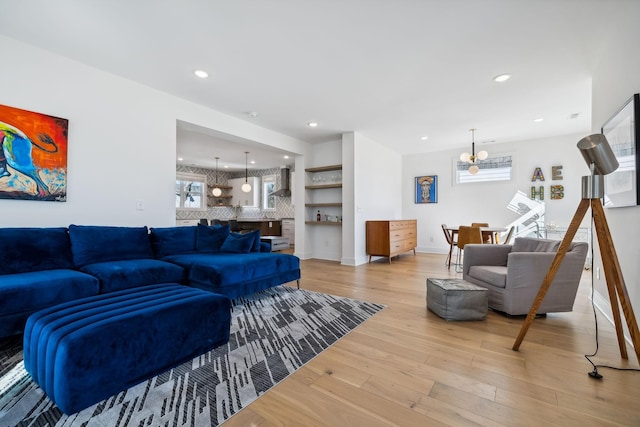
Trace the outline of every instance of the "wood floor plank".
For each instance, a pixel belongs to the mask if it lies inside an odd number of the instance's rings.
[[[444,268],[444,255],[416,254],[397,257],[389,264],[386,259],[355,267],[319,260],[302,260],[302,288],[315,291],[384,304],[385,308],[254,402],[246,409],[226,422],[225,427],[252,425],[263,426],[303,425],[308,426],[412,425],[550,426],[623,426],[640,425],[640,373],[600,370],[605,378],[599,381],[589,378],[587,374],[593,367],[583,357],[595,349],[595,324],[590,299],[590,273],[586,271],[572,312],[555,314],[534,321],[518,352],[511,348],[524,320],[489,312],[486,320],[474,322],[447,322],[426,309],[426,278],[461,277],[453,271]],[[620,359],[614,327],[601,317],[599,321],[599,352],[593,362],[638,369],[638,361]]]

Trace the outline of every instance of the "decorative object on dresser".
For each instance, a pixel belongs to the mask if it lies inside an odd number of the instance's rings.
[[[369,262],[371,262],[371,256],[377,256],[388,257],[391,264],[391,258],[405,252],[413,250],[414,256],[417,239],[417,220],[390,220],[366,221],[366,252],[369,256]]]

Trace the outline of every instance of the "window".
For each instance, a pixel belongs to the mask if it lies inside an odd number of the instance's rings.
[[[477,174],[473,175],[468,172],[469,163],[455,160],[455,179],[456,183],[461,184],[473,182],[500,181],[511,180],[512,176],[512,155],[495,156],[485,160],[477,160],[476,163],[480,170]]]
[[[276,207],[276,198],[273,194],[276,190],[276,175],[268,175],[262,177],[262,211],[275,211]]]
[[[177,173],[176,178],[176,209],[206,210],[207,205],[206,200],[206,176],[197,174],[185,173]]]

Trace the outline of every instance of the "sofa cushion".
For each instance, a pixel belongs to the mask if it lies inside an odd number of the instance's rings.
[[[516,238],[512,247],[512,252],[557,252],[558,249],[561,242],[557,240],[550,240],[530,238]]]
[[[222,226],[206,226],[198,223],[196,235],[196,250],[199,252],[220,252],[220,249],[230,232],[230,228],[228,225]]]
[[[69,236],[66,228],[0,228],[0,275],[56,269],[68,269],[73,268]]]
[[[226,238],[221,248],[220,247],[220,252],[225,253],[241,253],[243,254],[251,252],[255,240],[255,236],[250,233],[243,234],[239,233],[230,233]]]
[[[147,227],[80,226],[76,225],[70,225],[69,230],[73,260],[77,267],[97,263],[120,260],[143,259],[154,258]]]
[[[24,329],[27,318],[33,313],[43,308],[79,298],[95,295],[99,293],[99,282],[97,278],[77,271],[66,269],[56,269],[4,275],[0,276],[0,311],[2,315],[0,319],[0,338],[21,333]]]
[[[150,228],[150,236],[151,244],[156,258],[161,258],[165,256],[184,253],[192,253],[196,251],[196,231],[197,227],[193,226],[186,226],[184,227]]]
[[[183,283],[185,278],[185,272],[182,267],[171,263],[153,259],[136,259],[134,260],[122,260],[91,264],[81,267],[80,271],[90,274],[96,277],[100,280],[100,293],[105,293],[125,289],[154,284],[176,282]]]
[[[163,259],[183,266],[188,270],[187,277],[190,282],[196,282],[207,285],[207,289],[212,289],[231,286],[280,274],[291,271],[298,272],[300,267],[299,258],[293,255],[272,253],[251,252],[244,254],[223,253],[211,254],[204,254],[176,255],[167,257]]]
[[[468,275],[473,278],[492,285],[499,288],[506,288],[507,266],[479,266],[475,265],[470,267]]]

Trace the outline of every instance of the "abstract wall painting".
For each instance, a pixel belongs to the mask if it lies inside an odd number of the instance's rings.
[[[415,177],[415,204],[424,203],[437,203],[437,175],[430,175],[426,176]]]
[[[67,184],[67,152],[68,120],[39,113],[0,105],[0,199],[52,201],[66,202]]]

